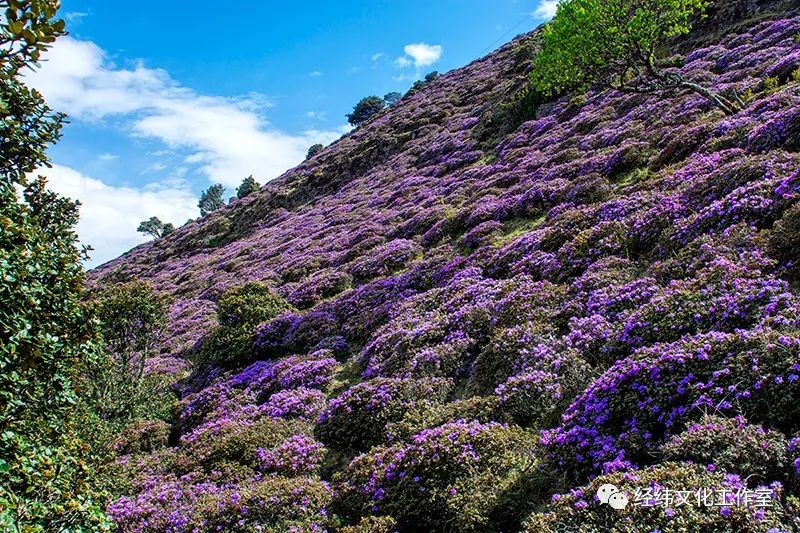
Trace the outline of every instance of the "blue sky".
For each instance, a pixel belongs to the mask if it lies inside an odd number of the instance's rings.
[[[229,7],[220,2],[144,0],[135,3],[83,0],[63,0],[61,15],[67,19],[70,36],[59,41],[47,55],[41,69],[28,77],[53,107],[71,115],[62,140],[50,153],[55,167],[45,171],[54,189],[84,202],[79,230],[82,241],[95,247],[90,267],[112,258],[146,239],[135,231],[139,221],[154,215],[178,225],[197,215],[196,196],[211,184],[219,181],[231,190],[251,172],[262,183],[301,161],[309,144],[331,142],[347,130],[345,115],[361,96],[406,90],[415,80],[434,70],[444,72],[465,65],[522,32],[529,31],[553,13],[557,0],[315,1],[248,1]]]

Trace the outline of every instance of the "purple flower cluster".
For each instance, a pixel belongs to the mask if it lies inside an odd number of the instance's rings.
[[[259,463],[259,469],[264,472],[275,473],[289,476],[314,474],[322,463],[325,451],[323,445],[319,443],[310,437],[301,435],[294,435],[274,449],[267,449],[259,448],[257,452]]]
[[[327,402],[325,395],[318,390],[301,387],[295,389],[285,390],[277,392],[271,395],[262,407],[265,414],[277,418],[297,418],[302,420],[315,421],[326,406]]]

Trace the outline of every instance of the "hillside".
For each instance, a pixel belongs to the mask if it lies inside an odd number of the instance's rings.
[[[268,531],[318,531],[361,522],[360,531],[617,531],[676,531],[680,520],[694,531],[787,531],[800,529],[800,300],[796,291],[800,227],[800,13],[788,3],[762,3],[762,12],[722,12],[675,48],[686,52],[681,71],[725,93],[735,89],[751,101],[744,110],[729,118],[694,94],[664,98],[593,91],[542,105],[535,117],[508,131],[503,122],[508,105],[526,81],[536,34],[521,36],[488,56],[429,82],[366,124],[251,195],[92,271],[95,285],[140,278],[173,297],[168,342],[148,370],[185,377],[185,368],[217,324],[217,299],[227,290],[252,280],[266,283],[289,302],[285,313],[256,328],[249,356],[180,381],[180,411],[169,425],[142,425],[141,440],[155,427],[170,433],[166,448],[141,447],[120,460],[137,472],[110,512],[123,531],[191,531],[198,513],[231,531],[255,512]],[[638,506],[619,516],[593,499],[604,482],[627,489],[764,488],[771,505],[658,508]]]

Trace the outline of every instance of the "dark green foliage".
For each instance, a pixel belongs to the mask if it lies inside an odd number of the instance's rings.
[[[82,300],[85,280],[74,227],[78,219],[78,205],[47,191],[44,178],[29,180],[27,174],[47,162],[46,147],[57,140],[64,116],[52,113],[38,93],[25,87],[19,76],[26,67],[31,67],[45,48],[63,33],[64,21],[54,20],[58,2],[41,0],[0,1],[0,140],[0,345],[0,528],[4,531],[108,531],[100,495],[93,485],[93,474],[88,465],[88,448],[78,436],[77,414],[83,409],[79,392],[81,374],[97,359],[96,326]]]
[[[362,518],[360,522],[353,526],[347,526],[337,529],[341,533],[395,533],[397,530],[397,524],[395,520],[388,516],[367,516],[369,517]]]
[[[58,113],[53,113],[38,92],[25,86],[19,75],[39,60],[41,54],[56,38],[64,33],[64,20],[55,20],[58,2],[51,0],[32,0],[11,2],[4,0],[0,2],[0,10],[4,15],[0,22],[0,155],[0,175],[5,182],[23,182],[27,173],[34,171],[37,167],[48,164],[46,147],[58,140],[65,115]]]
[[[306,159],[310,159],[311,158],[320,152],[324,149],[324,147],[320,142],[309,147],[306,157]]]
[[[120,369],[126,380],[137,381],[141,379],[146,360],[155,353],[156,348],[160,345],[165,327],[169,308],[169,299],[156,291],[146,283],[136,281],[109,287],[99,295],[97,303],[97,315],[101,324],[101,331],[107,351],[119,361]]]
[[[144,375],[146,361],[153,356],[162,342],[168,316],[169,299],[143,282],[134,281],[109,287],[97,296],[96,309],[106,353],[102,360],[91,370],[91,393],[94,404],[101,418],[113,426],[132,420],[143,418],[168,417],[175,398],[168,388],[169,378],[156,375]]]
[[[236,463],[254,470],[258,468],[259,462],[258,448],[274,448],[294,435],[307,435],[311,430],[307,423],[295,420],[290,421],[268,417],[264,417],[250,424],[231,423],[222,427],[219,431],[210,431],[202,432],[193,440],[191,449],[186,450],[187,461],[194,462],[207,472],[211,472],[225,464]],[[187,464],[181,466],[188,472],[196,468]]]
[[[128,455],[144,453],[152,453],[167,446],[170,430],[170,426],[166,422],[159,420],[143,420],[126,428],[115,441],[113,445],[114,451],[120,455]]]
[[[506,101],[500,103],[481,117],[481,121],[475,130],[475,135],[481,146],[485,149],[493,149],[499,140],[515,130],[526,121],[535,119],[537,111],[542,104],[555,99],[555,96],[549,96],[541,92],[528,83]]]
[[[424,82],[428,83],[434,80],[439,77],[439,75],[438,71],[433,71],[429,73],[424,77]]]
[[[356,105],[351,113],[346,115],[350,124],[354,126],[359,126],[370,119],[385,108],[385,104],[384,100],[377,96],[369,96],[361,99]]]
[[[384,94],[383,100],[387,106],[391,106],[397,103],[402,97],[401,93],[394,91]]]
[[[260,184],[256,181],[252,175],[250,175],[244,179],[240,185],[237,189],[237,198],[241,199],[247,196],[260,190]]]
[[[201,194],[198,204],[200,210],[201,216],[205,216],[210,213],[224,206],[225,204],[223,197],[224,191],[224,187],[220,184],[214,184]]]
[[[71,525],[91,524],[99,528],[103,518],[88,482],[92,477],[83,460],[87,451],[79,439],[72,415],[79,400],[76,379],[98,356],[94,324],[82,301],[84,275],[73,229],[78,217],[76,204],[46,191],[44,179],[27,184],[23,199],[19,198],[11,184],[0,182],[0,299],[3,303],[0,309],[0,486],[0,524],[8,528],[26,526],[30,531],[59,530]],[[54,478],[52,469],[57,467],[60,474]]]
[[[197,360],[203,364],[233,365],[246,363],[252,356],[252,344],[254,328],[260,324],[268,321],[287,310],[291,310],[292,306],[279,296],[265,283],[251,282],[230,289],[223,294],[218,301],[217,315],[219,326],[211,334],[201,348]]]
[[[238,532],[273,531],[277,532],[310,531],[322,531],[320,524],[326,522],[326,509],[330,502],[331,496],[326,484],[319,480],[311,478],[290,478],[279,476],[268,476],[263,479],[249,484],[241,489],[235,487],[200,498],[189,526],[191,531],[217,531]]]
[[[151,236],[156,239],[167,235],[171,233],[175,230],[174,225],[170,223],[165,224],[157,217],[152,217],[148,220],[141,222],[136,232]]]

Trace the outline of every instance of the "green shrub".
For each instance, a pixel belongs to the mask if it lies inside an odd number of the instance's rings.
[[[182,440],[182,447],[187,457],[207,472],[213,471],[221,465],[236,463],[256,471],[260,464],[259,449],[270,449],[275,448],[294,435],[308,435],[311,430],[309,424],[296,420],[292,421],[263,417],[250,424],[231,422],[223,426],[219,430],[199,431],[189,439]]]
[[[237,198],[241,199],[260,190],[260,184],[256,181],[252,175],[250,175],[244,179],[237,189]]]
[[[132,425],[126,428],[114,442],[113,448],[116,453],[122,455],[127,455],[143,453],[152,453],[167,446],[170,432],[170,426],[166,422],[159,420],[143,420]]]
[[[401,420],[407,411],[422,405],[441,403],[447,398],[453,384],[447,379],[433,378],[410,379],[402,378],[376,378],[351,387],[339,396],[331,400],[326,410],[321,414],[316,430],[316,435],[327,445],[350,450],[363,451],[383,441],[383,435],[387,424]]]
[[[537,428],[543,428],[550,427],[557,422],[561,413],[581,390],[577,387],[569,389],[555,373],[531,369],[511,377],[496,390],[502,410],[510,419],[523,426]]]
[[[763,92],[767,93],[771,93],[777,91],[780,86],[780,82],[778,78],[772,77],[768,77],[763,80],[762,87]]]
[[[766,482],[784,478],[788,464],[786,452],[788,444],[787,440],[781,433],[745,423],[743,418],[732,419],[715,416],[706,416],[697,423],[690,426],[682,433],[670,439],[662,448],[663,457],[671,461],[685,460],[698,463],[702,465],[710,465],[728,472],[734,472],[744,477],[753,476],[753,482]]]
[[[561,533],[565,531],[587,532],[606,531],[633,533],[658,531],[662,533],[747,531],[752,532],[792,531],[790,512],[783,509],[780,500],[762,508],[739,506],[698,506],[695,499],[684,505],[669,507],[662,505],[643,505],[635,502],[636,490],[652,489],[689,490],[727,490],[733,493],[742,488],[742,480],[735,476],[731,477],[722,472],[709,472],[704,466],[682,463],[665,463],[644,470],[614,473],[597,477],[589,484],[568,494],[554,496],[553,501],[545,510],[531,515],[526,522],[522,533]],[[603,484],[612,484],[629,497],[629,504],[622,510],[615,510],[597,501],[596,494]],[[772,496],[781,499],[780,489],[776,489]]]
[[[324,145],[318,143],[309,147],[309,148],[306,155],[306,159],[310,159],[311,158],[320,152],[324,149]]]
[[[492,421],[501,421],[502,415],[497,397],[493,396],[484,397],[480,396],[475,396],[470,398],[441,404],[429,403],[418,405],[407,412],[400,421],[387,424],[385,433],[389,442],[398,442],[403,441],[424,430],[460,420],[475,420],[485,423]]]
[[[388,516],[369,516],[363,518],[355,525],[342,527],[337,530],[340,533],[395,533],[397,530],[397,521]]]
[[[146,283],[137,281],[115,285],[102,291],[97,298],[97,316],[100,321],[100,329],[106,349],[112,355],[119,366],[119,371],[124,381],[137,382],[142,379],[146,362],[155,353],[161,343],[166,324],[169,307],[169,299],[156,291]]]
[[[202,346],[197,357],[199,363],[203,365],[213,365],[232,366],[247,363],[253,356],[252,344],[255,327],[274,318],[280,314],[293,308],[283,298],[273,292],[268,285],[258,282],[250,282],[227,290],[218,300],[217,316],[219,324]]]
[[[388,515],[396,520],[401,531],[513,531],[540,495],[542,482],[547,479],[547,474],[537,470],[536,437],[524,430],[495,423],[485,424],[460,421],[420,432],[407,444],[375,448],[353,460],[345,471],[334,476],[335,510],[349,517],[372,515]]]
[[[188,531],[222,531],[236,533],[250,533],[260,531],[284,532],[289,531],[322,531],[328,520],[325,510],[331,499],[331,494],[326,484],[320,480],[309,478],[290,478],[268,476],[259,481],[237,488],[233,488],[201,497],[196,505]]]
[[[535,59],[531,77],[534,87],[542,93],[547,94],[578,86],[598,84],[624,92],[674,94],[680,91],[691,90],[703,96],[728,114],[736,112],[739,107],[725,97],[705,89],[687,79],[678,70],[665,70],[674,64],[667,58],[659,56],[658,51],[669,48],[670,39],[690,33],[693,24],[704,12],[707,5],[705,0],[624,0],[613,2],[603,2],[596,0],[571,0],[559,3],[555,18],[543,29],[541,50]],[[631,76],[631,72],[647,74]]]

